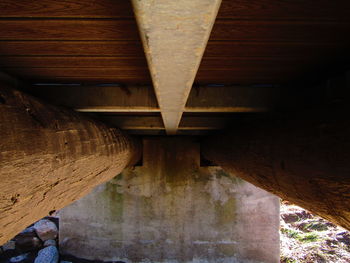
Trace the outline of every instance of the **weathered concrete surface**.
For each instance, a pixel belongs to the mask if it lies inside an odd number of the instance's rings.
[[[175,134],[179,124],[188,97],[206,46],[222,0],[160,0],[146,1],[132,0],[135,14],[148,63],[152,79],[162,116],[165,128],[168,134]]]
[[[279,202],[278,198],[238,178],[229,176],[217,167],[199,167],[199,145],[188,138],[145,138],[143,166],[126,170],[111,181],[99,187],[87,196],[60,211],[60,244],[61,252],[89,259],[132,262],[213,262],[279,262]]]
[[[0,85],[0,225],[0,244],[4,243],[30,224],[47,215],[53,210],[60,209],[90,192],[95,186],[109,180],[118,174],[128,165],[140,157],[141,151],[137,141],[123,134],[119,130],[110,128],[100,123],[85,118],[75,112],[47,105],[32,97],[3,85]]]
[[[350,230],[350,126],[348,106],[340,107],[332,106],[332,107],[316,110],[291,114],[272,115],[267,118],[259,120],[255,119],[238,124],[232,129],[223,134],[211,137],[203,143],[202,152],[206,158],[221,166],[229,173],[235,175],[317,214]]]

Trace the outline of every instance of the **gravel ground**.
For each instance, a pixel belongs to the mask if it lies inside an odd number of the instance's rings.
[[[325,262],[330,263],[350,263],[350,232],[327,221],[297,206],[293,205],[286,201],[281,201],[281,225],[280,230],[281,234],[280,238],[281,246],[281,262],[286,263],[321,263]]]

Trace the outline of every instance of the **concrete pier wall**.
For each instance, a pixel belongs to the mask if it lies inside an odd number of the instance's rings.
[[[278,198],[240,179],[227,175],[220,167],[200,167],[200,153],[199,144],[191,139],[177,138],[152,138],[144,140],[144,157],[142,166],[125,170],[109,182],[96,188],[91,194],[60,211],[60,248],[63,253],[92,260],[135,262],[198,262],[205,263],[228,262],[263,262],[274,263],[279,262],[279,202]]]

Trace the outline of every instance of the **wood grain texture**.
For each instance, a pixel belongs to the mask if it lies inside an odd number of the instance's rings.
[[[109,180],[118,174],[128,165],[138,160],[141,152],[138,142],[114,128],[110,128],[100,123],[88,119],[72,111],[47,105],[23,93],[2,85],[0,85],[0,126],[1,130],[0,151],[0,223],[1,227],[0,236],[0,244],[4,243],[30,224],[47,215],[51,211],[59,209],[84,196],[97,185]]]
[[[285,0],[277,2],[273,0],[238,0],[234,1],[228,0],[223,0],[218,15],[219,18],[241,19],[248,19],[289,20],[349,20],[350,7],[347,0],[319,0],[316,5],[314,1],[294,0]],[[88,18],[133,18],[133,13],[130,1],[120,0],[98,0],[100,1],[88,0],[81,1],[71,0],[58,1],[52,0],[43,0],[39,1],[25,0],[18,1],[10,0],[2,0],[0,3],[0,17],[26,17],[30,18],[35,17],[54,17],[67,18],[71,17]]]
[[[222,20],[218,19],[215,23],[209,40],[252,41],[277,41],[300,42],[326,42],[333,43],[343,41],[350,42],[350,36],[344,33],[350,31],[350,22],[310,22],[284,21]],[[0,20],[0,39],[3,40],[117,40],[139,40],[139,34],[134,20],[76,20],[72,19],[62,20],[43,19],[45,20]]]
[[[61,20],[50,19],[36,20],[24,19],[26,20],[0,20],[0,40],[139,40],[139,36],[135,20],[77,20],[73,19]]]
[[[348,34],[343,34],[350,31],[350,22],[345,22],[299,21],[290,21],[244,20],[219,20],[216,21],[211,34],[210,40],[248,41],[274,41],[303,42],[314,43],[323,42],[328,43],[345,42],[349,43],[350,37]]]
[[[140,109],[159,109],[153,88],[150,86],[131,86],[127,87],[109,86],[50,86],[32,86],[30,89],[30,93],[41,98],[46,101],[52,104],[76,109],[87,108],[99,108]]]
[[[238,123],[224,134],[220,134],[205,140],[202,146],[202,152],[206,158],[221,166],[228,172],[264,189],[305,208],[345,228],[350,230],[350,166],[348,161],[350,157],[350,123],[346,111],[348,107],[338,108],[333,106],[332,108],[326,108],[309,112],[301,112],[297,114],[274,116],[262,120],[247,121],[243,123]]]
[[[101,0],[97,1],[91,0],[78,1],[74,0],[61,0],[63,1],[47,0],[36,1],[26,0],[17,1],[9,0],[2,0],[0,3],[0,8],[1,12],[0,17],[26,17],[30,18],[35,17],[54,17],[67,18],[71,17],[86,18],[133,18],[133,14],[131,4],[129,1],[119,0]]]
[[[223,0],[219,11],[218,18],[242,19],[271,20],[312,20],[321,21],[327,20],[338,21],[349,20],[350,6],[348,0],[321,0],[317,1],[291,0],[273,1],[275,0],[238,0],[234,1],[228,0]]]
[[[94,68],[98,67],[109,68],[147,68],[147,63],[144,58],[130,57],[115,57],[109,56],[105,57],[71,56],[8,56],[0,58],[0,67],[7,68],[12,68],[16,67],[23,68],[64,68],[68,67],[87,68]],[[222,69],[253,68],[263,68],[294,70],[298,64],[303,69],[308,64],[317,65],[319,61],[317,59],[316,61],[306,57],[288,57],[284,58],[276,57],[234,57],[223,60],[219,57],[209,57],[202,60],[200,66],[203,69],[210,69],[214,68],[217,70]]]
[[[152,86],[98,86],[87,86],[55,85],[51,86],[47,85],[34,85],[27,90],[32,94],[52,104],[72,108],[84,112],[95,112],[102,113],[107,112],[114,113],[119,112],[124,115],[128,112],[133,112],[137,116],[142,112],[160,112],[158,105]],[[194,86],[191,91],[185,108],[185,112],[209,114],[213,112],[217,113],[224,112],[255,112],[268,111],[274,109],[280,104],[294,108],[298,106],[295,101],[289,101],[291,96],[285,95],[289,89],[277,87],[228,86],[217,87],[215,86]]]
[[[198,85],[213,84],[236,85],[252,85],[261,83],[270,84],[283,84],[301,76],[302,72],[297,72],[296,70],[290,71],[282,68],[273,70],[268,68],[241,68],[214,69],[204,69],[200,68],[197,73],[195,81]]]
[[[132,8],[130,1],[117,0],[85,1],[67,0],[61,1],[47,0],[37,1],[23,0],[19,1],[3,0],[0,4],[0,66],[6,69],[12,67],[8,72],[25,80],[39,82],[43,81],[96,83],[115,82],[130,84],[152,84],[148,72],[139,71],[147,66]],[[322,0],[318,1],[288,0],[279,1],[267,0],[223,0],[195,82],[201,84],[213,83],[234,84],[282,84],[336,64],[343,63],[350,59],[350,20],[350,6],[347,0]],[[122,69],[115,76],[111,76],[111,69],[104,72],[97,71],[93,72],[92,68],[103,68]],[[68,68],[77,73],[55,74],[52,68]],[[28,68],[48,68],[42,76],[43,71]],[[91,68],[83,71],[79,68]]]
[[[147,68],[125,68],[57,68],[5,68],[4,72],[15,75],[24,80],[31,80],[35,81],[40,80],[48,82],[54,82],[59,80],[64,81],[81,81],[85,80],[97,79],[101,80],[105,79],[107,82],[101,82],[106,83],[111,80],[118,83],[151,83],[149,73]]]
[[[57,76],[45,77],[46,76],[35,77],[23,76],[15,75],[20,78],[20,80],[24,81],[29,84],[39,83],[70,84],[93,85],[115,84],[124,85],[151,85],[151,79],[145,76],[141,76],[138,74],[124,74],[117,76],[90,76],[86,75],[84,76],[69,76],[63,77]]]
[[[132,57],[90,57],[68,56],[69,57],[61,56],[10,56],[8,57],[2,57],[0,60],[0,65],[3,69],[8,68],[33,68],[31,67],[40,68],[108,68],[131,69],[129,68],[138,69],[148,69],[146,60],[142,57],[138,58]]]
[[[224,58],[237,57],[277,57],[281,58],[288,57],[286,58],[297,57],[307,57],[313,59],[321,59],[324,57],[336,57],[344,54],[349,55],[348,43],[325,43],[321,42],[317,43],[299,42],[286,42],[278,41],[274,42],[264,41],[215,41],[211,40],[208,43],[203,59],[210,57],[220,57]]]
[[[125,57],[144,57],[144,54],[141,42],[136,40],[137,41],[2,41],[0,44],[0,56],[102,56]],[[6,59],[5,57],[0,59]]]
[[[124,115],[95,115],[101,119],[114,127],[118,127],[124,130],[160,130],[165,129],[163,123],[161,116],[142,116],[136,115],[132,116]],[[183,116],[180,124],[179,129],[186,130],[215,130],[224,128],[231,118],[227,117],[223,117],[191,116]]]

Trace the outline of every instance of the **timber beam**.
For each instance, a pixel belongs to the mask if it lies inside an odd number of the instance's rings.
[[[266,119],[247,121],[239,124],[222,134],[210,137],[203,141],[202,152],[205,158],[221,166],[228,172],[309,210],[345,228],[350,229],[350,125],[348,114],[348,107],[336,107],[332,104],[332,107],[306,112],[302,112],[295,114],[272,115]]]
[[[10,88],[4,84],[0,86],[0,127],[1,133],[0,152],[0,224],[2,228],[0,234],[0,244],[4,243],[30,224],[55,210],[60,209],[85,195],[92,190],[95,186],[111,179],[122,171],[125,167],[134,163],[140,158],[141,148],[137,140],[126,135],[120,131],[89,119],[74,111],[45,104],[36,99],[21,92]]]
[[[75,109],[80,112],[97,113],[122,113],[139,112],[156,113],[162,111],[158,106],[157,100],[152,87],[148,86],[128,86],[124,87],[116,86],[98,86],[40,85],[30,87],[31,93],[53,104],[67,107]],[[192,88],[183,112],[192,113],[209,113],[213,112],[222,113],[251,112],[262,112],[269,111],[275,108],[277,104],[284,104],[289,103],[282,94],[286,88],[274,87],[232,86],[223,86],[219,87],[213,86],[201,86]]]

